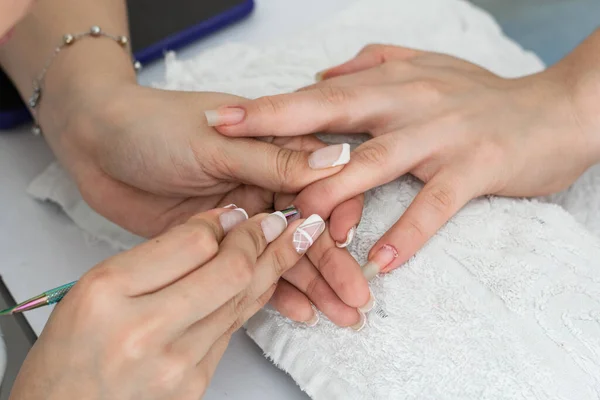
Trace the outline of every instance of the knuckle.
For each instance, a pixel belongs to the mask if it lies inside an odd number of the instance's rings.
[[[431,208],[437,212],[441,214],[446,215],[449,211],[449,210],[453,209],[456,203],[456,196],[455,191],[450,185],[438,183],[424,193],[424,202]]]
[[[257,298],[256,303],[256,310],[260,310],[261,309],[268,303],[276,289],[277,285],[276,283],[273,283],[269,288],[267,291]]]
[[[323,285],[325,282],[323,278],[320,274],[317,274],[309,281],[306,287],[305,293],[308,297],[312,299],[319,298],[319,294],[324,286]]]
[[[371,53],[384,53],[386,49],[388,46],[378,43],[372,43],[367,45],[361,50],[360,54]]]
[[[335,261],[335,256],[337,248],[333,247],[328,247],[323,253],[319,259],[316,266],[319,271],[327,271],[335,276],[339,265]]]
[[[406,220],[405,221],[405,229],[409,237],[416,238],[419,242],[428,236],[427,235],[422,223],[417,220],[411,218]]]
[[[478,148],[475,152],[477,158],[483,161],[489,165],[504,165],[504,161],[506,158],[506,150],[504,146],[500,143],[493,141],[488,141],[477,145]]]
[[[296,169],[296,166],[301,165],[300,160],[300,153],[284,148],[278,148],[276,156],[276,174],[277,178],[280,183],[282,191],[286,189],[285,185],[293,184],[298,176]]]
[[[189,367],[190,363],[186,356],[179,353],[170,352],[170,353],[164,354],[157,367],[153,381],[156,388],[162,392],[171,393],[178,390],[186,377],[186,373]]]
[[[442,99],[443,95],[441,84],[437,81],[430,79],[421,79],[416,81],[410,82],[406,84],[407,88],[410,92],[414,92],[432,102],[438,102]]]
[[[216,237],[215,229],[211,226],[206,221],[196,218],[186,232],[184,241],[182,241],[182,248],[199,249],[203,251],[214,255],[218,252],[219,246]]]
[[[265,96],[257,99],[252,103],[254,105],[255,111],[259,114],[278,114],[284,111],[286,107],[286,104],[282,97],[278,96]]]
[[[118,271],[105,265],[100,265],[87,273],[77,284],[76,291],[73,292],[77,294],[79,304],[85,309],[91,310],[90,312],[103,314],[110,309],[115,297],[115,291],[119,284]]]
[[[352,100],[354,96],[352,91],[347,88],[330,86],[319,87],[318,91],[322,100],[322,101],[325,106],[335,106],[345,104],[351,100]]]
[[[400,68],[403,66],[409,65],[404,63],[397,61],[399,62],[388,62],[381,64],[378,68],[378,70],[382,75],[385,80],[394,80],[398,77]]]
[[[128,325],[121,330],[115,337],[118,342],[119,354],[126,360],[130,362],[134,361],[138,361],[142,359],[148,351],[150,346],[147,335],[144,330],[134,326]]]
[[[389,155],[389,149],[383,144],[373,140],[371,140],[364,145],[352,154],[352,161],[359,164],[363,166],[378,166],[383,167],[387,162]]]
[[[229,256],[228,260],[226,261],[229,268],[229,281],[237,288],[244,288],[251,284],[253,276],[253,263],[245,252],[238,251]]]
[[[297,252],[290,247],[288,248],[279,248],[275,249],[272,253],[273,261],[273,267],[274,273],[277,278],[281,277],[285,272],[295,265],[298,260],[299,256]]]

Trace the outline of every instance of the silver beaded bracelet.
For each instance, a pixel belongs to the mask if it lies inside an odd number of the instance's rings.
[[[34,126],[31,131],[36,135],[40,135],[42,131],[36,119],[37,111],[42,95],[44,79],[47,72],[50,66],[59,53],[65,48],[70,46],[81,39],[88,37],[95,38],[108,38],[114,41],[124,48],[128,47],[129,41],[128,36],[114,36],[106,33],[98,26],[92,26],[89,31],[76,34],[65,34],[62,39],[62,43],[54,49],[53,53],[49,58],[38,76],[33,82],[33,92],[28,101],[30,107],[34,118]],[[137,61],[133,60],[134,69],[138,72],[141,68],[141,64]]]

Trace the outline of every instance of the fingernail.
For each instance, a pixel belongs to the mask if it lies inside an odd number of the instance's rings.
[[[357,332],[361,331],[366,325],[367,321],[367,318],[365,314],[359,311],[360,319],[355,325],[350,326],[351,329]]]
[[[234,204],[230,204],[228,205],[223,207],[223,208],[228,209],[235,209],[238,207]]]
[[[318,82],[324,81],[325,75],[328,71],[329,70],[323,70],[325,71],[321,71],[317,73],[316,73],[315,77],[315,81]]]
[[[347,164],[350,160],[350,145],[346,143],[342,144],[334,145],[317,150],[309,156],[309,166],[313,169],[318,170]]]
[[[341,243],[336,241],[335,243],[337,248],[345,248],[349,245],[350,245],[354,237],[357,228],[358,227],[354,226],[348,231],[345,242]]]
[[[320,319],[319,313],[318,312],[314,305],[311,305],[311,306],[313,310],[313,316],[309,320],[304,322],[307,327],[314,327],[319,323]]]
[[[299,254],[304,254],[313,244],[325,229],[325,224],[322,218],[318,214],[313,214],[298,227],[294,233],[293,238],[293,243],[296,250]]]
[[[371,280],[376,276],[398,256],[397,250],[393,247],[389,245],[384,245],[362,268],[363,273],[367,280]]]
[[[267,243],[271,243],[281,235],[287,226],[287,222],[286,218],[282,212],[275,212],[265,217],[261,222],[261,227],[267,241]]]
[[[243,108],[235,107],[225,107],[217,110],[211,110],[205,111],[205,115],[207,120],[208,126],[236,125],[244,120],[246,113]]]
[[[361,307],[358,308],[359,311],[366,314],[367,313],[371,311],[374,307],[375,303],[375,299],[374,296],[370,290],[370,295],[369,299],[367,303]]]
[[[221,214],[219,218],[222,226],[226,234],[228,232],[237,225],[242,222],[248,219],[248,215],[244,209],[240,208],[233,209],[234,210]]]

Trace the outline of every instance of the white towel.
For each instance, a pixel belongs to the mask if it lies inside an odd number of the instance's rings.
[[[247,325],[247,332],[274,362],[289,373],[313,399],[600,399],[600,272],[595,266],[600,257],[600,240],[563,209],[553,204],[489,197],[471,202],[402,268],[373,282],[372,287],[378,305],[369,315],[368,327],[359,333],[337,328],[325,319],[314,329],[302,328],[269,310],[260,311]],[[466,2],[456,0],[362,0],[327,25],[315,29],[294,40],[259,49],[233,43],[210,51],[183,63],[168,55],[166,89],[223,91],[249,97],[286,92],[310,83],[315,72],[352,57],[363,45],[372,42],[392,43],[448,53],[476,62],[503,76],[517,76],[542,70],[542,62],[504,37],[492,18]],[[140,240],[95,215],[83,202],[61,168],[53,165],[29,187],[33,196],[58,202],[74,220],[94,237],[106,239],[124,249]],[[411,178],[403,178],[368,193],[363,220],[350,250],[362,264],[371,245],[397,220],[421,186]],[[592,170],[567,192],[553,197],[590,229],[600,233],[600,218],[595,216],[600,195],[599,174]],[[356,138],[335,137],[328,140],[356,142]]]

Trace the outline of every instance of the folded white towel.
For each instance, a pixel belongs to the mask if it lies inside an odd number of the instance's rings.
[[[299,327],[269,310],[261,311],[247,324],[248,333],[277,365],[288,372],[313,399],[598,399],[600,395],[600,273],[595,265],[600,258],[600,240],[558,206],[534,201],[486,198],[471,202],[402,269],[373,281],[372,288],[378,305],[369,315],[368,327],[359,333],[337,328],[325,319],[313,329]],[[223,91],[249,97],[290,91],[310,83],[315,72],[352,57],[363,45],[372,42],[393,43],[449,53],[473,61],[507,77],[537,72],[544,67],[538,59],[505,38],[491,18],[468,3],[456,0],[362,0],[335,20],[292,41],[260,49],[234,44],[208,51],[192,61],[180,62],[168,56],[166,89]],[[421,186],[411,178],[403,178],[368,193],[363,219],[350,251],[362,263],[371,245],[397,220]],[[59,167],[53,165],[30,186],[33,196],[58,202],[75,221],[90,233],[127,249],[139,240],[92,213]],[[581,222],[600,233],[600,218],[595,218],[600,190],[599,175],[592,170],[568,192],[550,198],[566,206]],[[334,137],[330,141],[357,141],[353,138]]]

